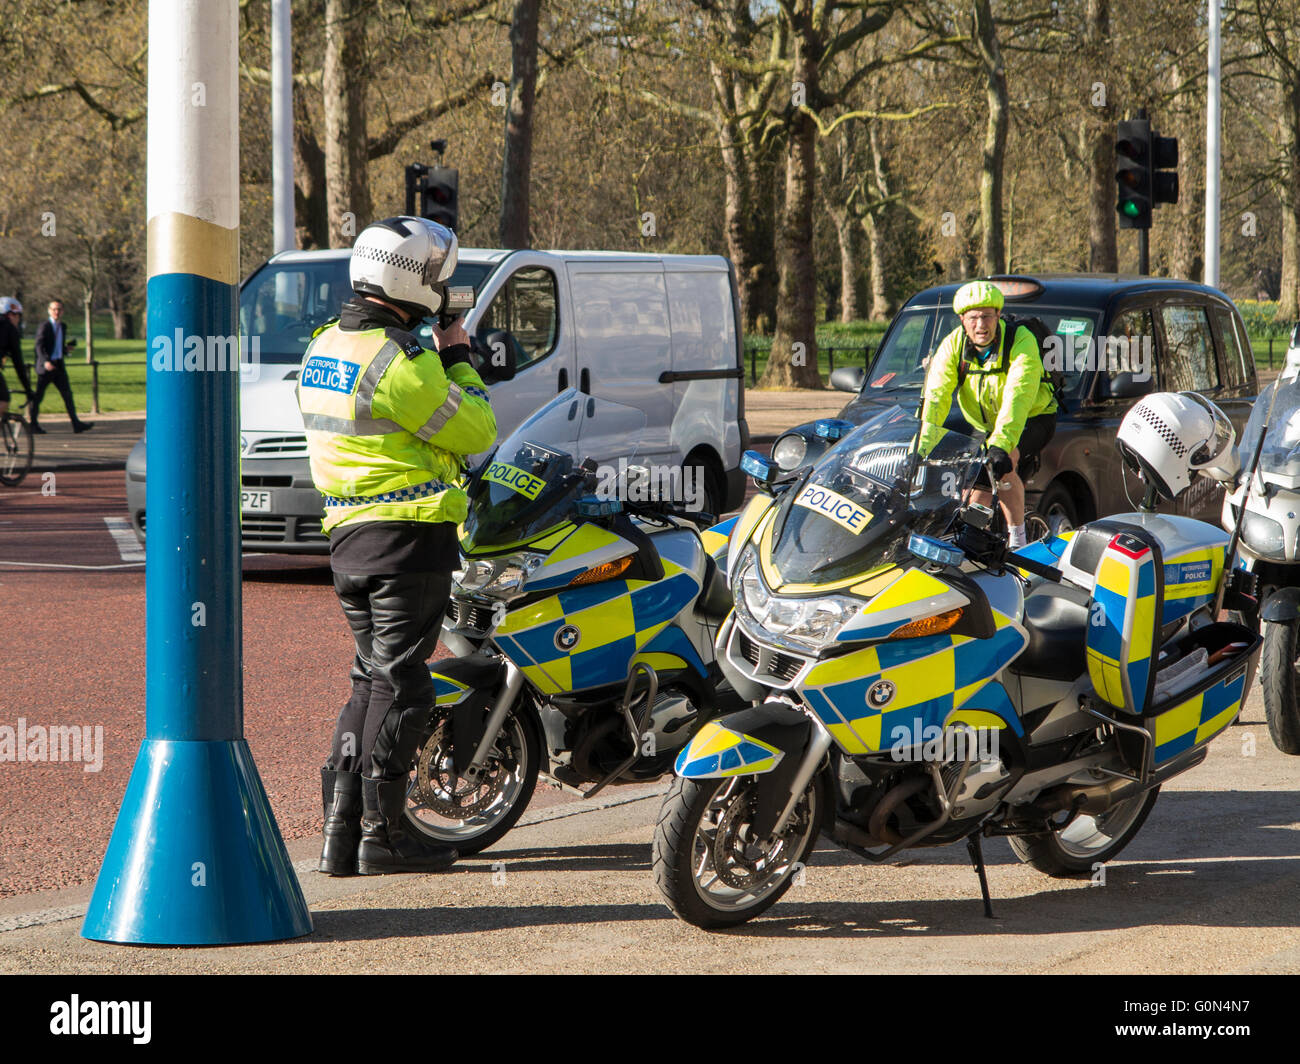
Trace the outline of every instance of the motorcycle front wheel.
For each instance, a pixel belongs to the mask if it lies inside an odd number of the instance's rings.
[[[1297,637],[1300,630],[1300,619],[1284,623],[1264,622],[1260,667],[1260,677],[1266,716],[1270,737],[1279,750],[1290,755],[1300,754],[1300,706],[1297,701]]]
[[[753,835],[752,822],[758,791],[769,779],[762,775],[696,781],[676,778],[661,808],[653,840],[652,863],[656,884],[668,905],[679,918],[706,930],[738,925],[763,913],[787,891],[815,845],[823,809],[823,795],[819,779],[815,776],[801,797],[785,831],[775,839],[759,840]]]
[[[428,839],[455,847],[462,856],[477,853],[498,841],[514,826],[532,799],[539,773],[542,752],[536,715],[521,701],[508,714],[490,754],[484,773],[476,783],[457,775],[453,761],[454,739],[449,712],[437,717],[432,734],[421,746],[410,778],[405,815],[407,828]]]

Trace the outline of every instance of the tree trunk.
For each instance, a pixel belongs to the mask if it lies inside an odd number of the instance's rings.
[[[759,387],[787,388],[796,387],[821,388],[815,334],[816,275],[813,248],[813,208],[816,183],[816,127],[810,115],[797,109],[791,117],[787,150],[785,200],[778,246],[778,296],[776,330],[769,363],[759,383]],[[817,99],[821,45],[812,21],[812,0],[796,0],[793,16],[794,59],[793,86],[811,108]]]
[[[873,321],[886,321],[893,316],[894,307],[889,295],[887,278],[889,245],[885,235],[887,214],[892,208],[887,203],[869,214],[865,221],[869,244],[870,260],[870,303],[869,318]],[[877,199],[886,199],[890,194],[890,182],[878,124],[874,122],[870,124],[868,140],[874,174],[874,185]]]
[[[328,238],[331,247],[351,247],[359,230],[370,222],[371,208],[367,166],[366,92],[368,83],[365,48],[366,0],[327,0],[325,19],[326,46],[323,73],[323,96],[325,115],[325,166],[328,218]]]
[[[1088,230],[1089,234],[1089,271],[1113,273],[1118,271],[1114,138],[1113,116],[1115,112],[1108,95],[1103,106],[1095,106],[1089,87],[1088,111],[1084,124],[1085,149],[1089,162]],[[1085,37],[1093,71],[1102,71],[1111,68],[1110,50],[1109,0],[1088,0]],[[1103,83],[1103,91],[1109,93],[1112,87]]]
[[[1295,71],[1279,66],[1281,105],[1279,113],[1280,134],[1284,157],[1279,193],[1282,218],[1282,264],[1280,288],[1276,319],[1280,321],[1294,321],[1300,318],[1300,204],[1300,81],[1295,80]]]
[[[973,0],[974,33],[985,72],[985,90],[987,109],[986,133],[981,164],[980,205],[982,270],[987,275],[1005,273],[1006,267],[1003,227],[1002,189],[1008,121],[1008,98],[1005,71],[996,36],[996,30],[991,11],[991,0]]]
[[[755,330],[765,334],[772,333],[776,319],[778,302],[778,272],[776,264],[776,221],[778,214],[778,179],[777,156],[773,148],[756,157],[751,146],[749,168],[751,195],[758,208],[752,212],[747,228],[747,237],[751,267],[748,283],[748,296]]]
[[[858,220],[847,211],[837,213],[835,220],[840,256],[840,322],[851,322],[860,319],[862,303],[861,262],[861,240],[863,232]]]
[[[1204,96],[1195,88],[1175,97],[1171,133],[1179,142],[1179,202],[1167,208],[1173,224],[1169,273],[1172,277],[1200,282],[1203,274],[1204,133]],[[1170,70],[1172,84],[1176,86],[1183,82],[1182,64],[1173,63]]]
[[[329,247],[329,235],[324,152],[320,146],[301,92],[296,92],[294,101],[295,207],[296,241],[299,248],[307,250]]]
[[[502,171],[501,207],[499,237],[501,247],[510,249],[530,247],[530,178],[535,94],[537,77],[537,49],[540,0],[518,0],[514,9],[510,33],[512,64],[510,97],[507,109]]]
[[[127,294],[124,288],[110,276],[107,288],[107,298],[109,311],[112,317],[115,339],[135,339],[135,329],[134,318],[128,307]]]

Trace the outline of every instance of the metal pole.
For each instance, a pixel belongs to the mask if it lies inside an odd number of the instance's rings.
[[[310,917],[243,733],[237,404],[239,376],[237,285],[239,271],[238,0],[150,0],[149,11],[147,238],[147,393],[146,730],[81,931],[86,938],[134,944],[203,945],[269,941],[309,933]]]
[[[1139,254],[1138,275],[1145,276],[1149,274],[1149,230],[1138,230],[1138,250]]]
[[[272,145],[273,223],[274,253],[296,248],[294,195],[293,132],[293,96],[290,0],[271,0]]]
[[[1220,101],[1221,63],[1220,0],[1208,0],[1208,60],[1205,207],[1204,270],[1204,283],[1215,287],[1219,286],[1220,216],[1221,114]]]

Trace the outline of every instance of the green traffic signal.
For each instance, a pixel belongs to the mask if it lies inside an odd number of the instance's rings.
[[[1121,206],[1121,211],[1129,217],[1134,218],[1138,217],[1142,213],[1140,206],[1132,200],[1127,200]]]

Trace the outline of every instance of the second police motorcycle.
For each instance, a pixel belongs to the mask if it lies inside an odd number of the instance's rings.
[[[451,601],[443,623],[443,642],[457,657],[430,664],[437,700],[411,776],[406,814],[408,828],[469,854],[487,848],[507,833],[526,809],[539,777],[590,797],[607,785],[653,780],[670,771],[674,756],[706,719],[744,704],[725,681],[714,660],[715,636],[732,603],[718,560],[728,544],[726,535],[708,530],[710,515],[688,512],[647,481],[648,469],[610,457],[634,460],[645,417],[636,409],[569,389],[530,415],[473,474],[468,485],[468,514],[461,530],[462,569],[453,576]]]
[[[814,465],[787,473],[752,451],[743,462],[762,488],[731,527],[726,562],[735,608],[718,635],[718,659],[732,686],[755,705],[705,723],[678,757],[653,840],[653,869],[658,888],[678,917],[705,929],[737,925],[762,913],[785,893],[822,834],[867,860],[880,862],[907,848],[966,841],[991,916],[980,842],[984,836],[1005,835],[1019,858],[1048,875],[1084,874],[1116,856],[1139,831],[1166,781],[1204,760],[1207,744],[1239,715],[1253,677],[1261,639],[1246,625],[1216,619],[1223,608],[1240,611],[1250,603],[1230,564],[1230,535],[1206,522],[1155,513],[1157,500],[1179,495],[1203,469],[1224,480],[1235,435],[1226,415],[1198,395],[1149,395],[1126,416],[1119,436],[1121,454],[1148,486],[1141,510],[1100,520],[1009,554],[989,509],[966,501],[985,456],[977,439],[949,430],[925,456],[919,452],[917,417],[895,406],[857,428],[834,420],[818,423],[817,432],[838,441]]]

